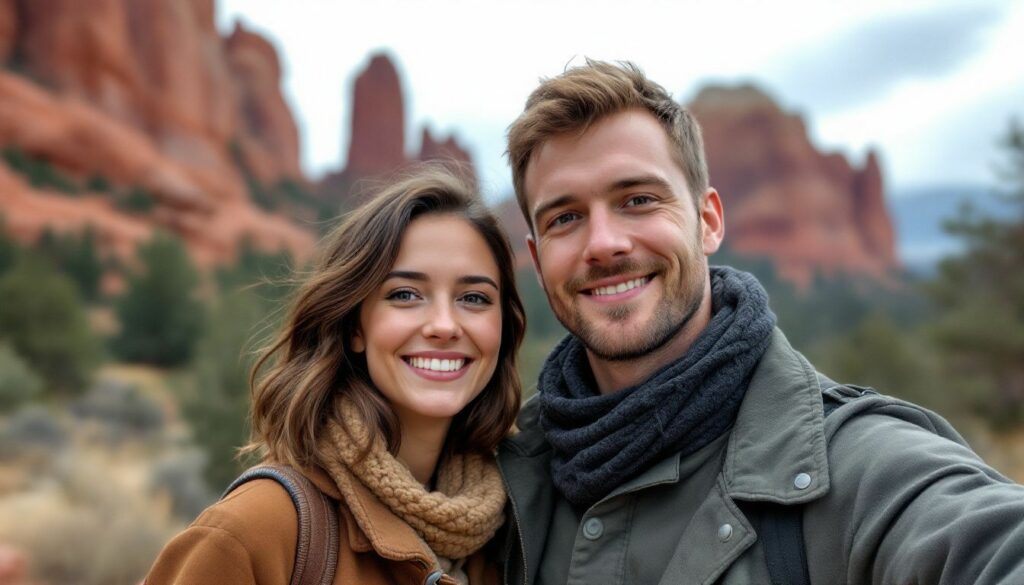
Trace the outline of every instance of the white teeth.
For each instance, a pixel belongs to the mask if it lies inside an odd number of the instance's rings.
[[[406,360],[414,367],[434,371],[448,372],[461,370],[465,363],[465,359],[444,359],[415,357],[411,357]]]
[[[646,278],[637,278],[626,282],[608,286],[595,288],[591,291],[594,296],[601,296],[622,293],[642,285],[646,283]]]

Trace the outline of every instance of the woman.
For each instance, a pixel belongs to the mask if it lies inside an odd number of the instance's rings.
[[[259,359],[252,374],[252,441],[243,451],[262,453],[264,460],[298,468],[324,492],[339,500],[340,536],[335,583],[469,583],[498,582],[497,572],[483,548],[501,524],[506,494],[494,461],[493,450],[511,427],[521,398],[514,358],[524,335],[525,315],[515,288],[513,256],[506,237],[494,218],[459,179],[440,170],[425,170],[388,188],[352,214],[327,239],[318,266],[298,293],[280,334]],[[271,480],[257,480],[245,485],[209,509],[164,549],[147,578],[148,584],[288,584],[296,551],[296,511],[284,490]]]

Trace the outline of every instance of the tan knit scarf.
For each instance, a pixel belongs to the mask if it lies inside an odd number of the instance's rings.
[[[326,470],[335,481],[346,499],[354,498],[351,481],[359,481],[393,512],[411,526],[437,556],[459,560],[479,550],[494,534],[504,521],[503,510],[506,500],[506,493],[494,458],[477,455],[454,455],[443,459],[437,474],[435,491],[430,492],[414,478],[409,469],[388,452],[380,438],[375,436],[371,449],[365,458],[357,460],[369,438],[365,423],[349,400],[343,400],[340,410],[344,424],[332,421],[327,424],[321,446],[325,452],[336,453],[337,459],[325,462]]]

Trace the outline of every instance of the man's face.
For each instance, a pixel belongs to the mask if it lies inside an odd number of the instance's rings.
[[[538,274],[556,317],[598,357],[611,361],[632,360],[656,351],[680,336],[709,295],[706,255],[715,252],[721,239],[721,207],[716,193],[710,189],[700,207],[699,215],[679,164],[673,159],[671,142],[661,124],[647,111],[629,110],[602,118],[582,134],[570,133],[554,137],[536,148],[525,173],[526,196],[534,231],[528,242]]]

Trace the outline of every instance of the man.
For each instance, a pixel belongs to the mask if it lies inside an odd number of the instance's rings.
[[[699,128],[690,114],[634,66],[589,61],[539,85],[509,130],[509,152],[517,197],[531,232],[527,242],[541,283],[556,317],[572,333],[553,350],[540,374],[537,397],[525,405],[519,421],[521,432],[503,445],[498,456],[512,501],[505,579],[510,584],[700,583],[763,584],[774,582],[828,584],[881,583],[1024,583],[1024,490],[984,464],[941,417],[907,403],[833,383],[818,374],[777,329],[763,289],[750,274],[708,265],[707,256],[717,251],[725,234],[722,199],[709,184]]]

